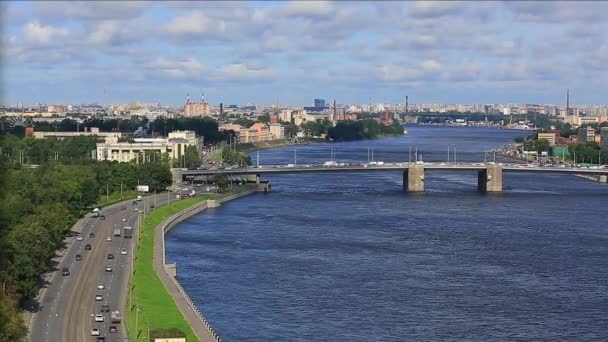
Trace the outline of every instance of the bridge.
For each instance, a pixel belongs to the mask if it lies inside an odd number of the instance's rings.
[[[403,163],[361,164],[354,165],[341,163],[333,165],[262,165],[255,167],[248,167],[210,170],[206,169],[197,170],[177,169],[172,170],[174,184],[180,184],[184,181],[192,181],[203,180],[212,181],[214,176],[221,175],[243,177],[244,180],[260,183],[262,175],[309,173],[324,173],[381,172],[403,172],[403,187],[406,192],[424,192],[424,179],[426,171],[476,171],[478,175],[478,190],[483,193],[492,192],[501,192],[503,188],[503,172],[593,175],[598,176],[600,182],[606,183],[608,178],[608,168],[594,168],[563,166],[559,167],[517,164],[489,163],[454,163],[405,162]]]

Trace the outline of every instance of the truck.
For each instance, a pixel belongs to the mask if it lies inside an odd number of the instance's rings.
[[[95,217],[99,217],[100,213],[100,209],[98,208],[94,208],[92,211],[92,217],[97,218]]]
[[[124,238],[131,238],[132,236],[132,227],[127,226],[123,228],[123,234]]]
[[[112,311],[111,314],[111,323],[116,324],[120,324],[121,322],[121,313],[118,311]]]
[[[117,229],[114,229],[114,236],[119,237],[121,236],[121,230],[119,228],[115,228]]]

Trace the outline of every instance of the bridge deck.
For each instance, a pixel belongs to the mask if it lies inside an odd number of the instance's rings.
[[[347,172],[389,172],[404,171],[415,163],[399,163],[397,164],[358,166],[320,166],[316,165],[308,166],[297,166],[289,167],[282,165],[266,165],[259,167],[253,167],[229,169],[209,170],[173,170],[185,176],[198,176],[222,174],[242,175],[245,174],[283,174],[306,173]],[[608,175],[608,168],[597,168],[597,169],[573,167],[549,167],[518,165],[499,165],[503,172],[540,173],[573,174]],[[487,166],[492,164],[474,163],[426,163],[421,165],[427,171],[479,171],[487,169]]]

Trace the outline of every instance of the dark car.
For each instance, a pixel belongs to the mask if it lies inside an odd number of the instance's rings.
[[[106,341],[105,337],[101,336],[100,336],[96,338],[96,341],[99,342],[104,342]]]
[[[109,332],[112,333],[117,333],[117,329],[116,326],[110,326],[109,328]]]
[[[75,256],[75,260],[77,261],[81,261],[82,259],[82,255],[78,254]]]
[[[102,214],[101,216],[100,214],[100,219],[102,220],[106,220],[104,219],[106,218],[104,214]]]
[[[102,313],[106,313],[110,312],[110,308],[109,305],[102,305],[101,310]]]
[[[133,201],[132,204],[133,205],[137,205],[137,201]]]
[[[86,244],[85,246],[85,250],[91,250],[91,245],[90,244]]]
[[[90,238],[94,238],[95,236],[95,235],[92,231],[89,235]]]
[[[65,276],[69,276],[70,274],[69,269],[67,267],[63,267],[65,268],[62,268],[62,275]]]
[[[155,208],[155,206],[156,205],[152,204],[151,203],[150,208]]]
[[[110,252],[107,256],[107,259],[114,259],[114,255],[111,253]]]

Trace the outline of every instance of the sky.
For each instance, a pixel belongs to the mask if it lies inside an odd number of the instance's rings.
[[[183,105],[188,92],[192,101],[200,99],[202,91],[210,104],[254,104],[311,105],[315,97],[349,104],[384,103],[403,103],[407,94],[411,103],[539,103],[565,104],[566,88],[570,88],[572,104],[607,104],[606,87],[608,79],[608,2],[518,2],[510,1],[366,2],[362,1],[224,2],[215,1],[127,2],[52,2],[34,1],[30,2],[0,2],[0,102],[4,104],[27,103],[102,103],[159,102],[165,105]]]

